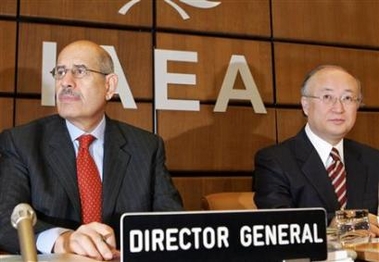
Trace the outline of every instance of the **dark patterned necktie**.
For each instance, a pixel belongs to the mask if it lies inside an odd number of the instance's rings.
[[[91,135],[82,135],[79,139],[79,149],[77,159],[77,177],[80,196],[82,216],[82,222],[85,224],[96,221],[101,223],[101,207],[102,203],[101,199],[102,193],[102,185],[99,173],[95,163],[89,151],[89,145],[96,139]]]
[[[347,198],[346,193],[346,174],[344,166],[340,158],[340,157],[339,153],[337,149],[333,147],[331,152],[330,155],[332,157],[333,161],[329,167],[327,169],[328,174],[330,178],[339,202],[340,204],[340,208],[343,209],[346,207]]]

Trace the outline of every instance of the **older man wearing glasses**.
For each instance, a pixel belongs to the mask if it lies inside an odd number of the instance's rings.
[[[120,216],[126,212],[163,211],[173,211],[182,210],[181,198],[173,184],[165,164],[165,154],[163,141],[160,137],[127,124],[110,119],[105,113],[106,102],[114,95],[118,79],[114,71],[112,59],[104,49],[92,42],[83,40],[71,43],[60,52],[56,66],[51,72],[55,81],[58,114],[34,121],[28,124],[3,131],[0,138],[0,249],[13,253],[18,253],[20,249],[16,230],[12,228],[10,218],[13,208],[20,203],[29,203],[36,212],[38,220],[35,226],[37,248],[40,253],[73,253],[94,258],[98,260],[110,260],[118,255],[119,226]]]
[[[378,221],[376,215],[378,211],[379,151],[363,144],[344,138],[349,131],[353,128],[362,98],[360,82],[343,68],[333,65],[324,65],[316,68],[308,74],[303,83],[301,90],[301,103],[303,111],[307,118],[307,124],[297,135],[279,144],[260,150],[255,157],[254,186],[256,191],[255,198],[256,205],[260,208],[298,208],[321,207],[326,209],[329,224],[333,224],[333,220],[336,210],[343,209],[368,209],[370,213],[371,231],[373,235],[379,236]]]

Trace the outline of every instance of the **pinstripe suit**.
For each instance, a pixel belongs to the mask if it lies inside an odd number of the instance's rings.
[[[326,170],[316,150],[311,143],[303,129],[294,137],[287,140],[280,144],[263,149],[256,154],[255,161],[254,179],[256,192],[255,197],[255,202],[259,208],[314,207],[321,207],[325,208],[327,213],[329,222],[334,215],[335,210],[339,209],[338,201]],[[379,151],[348,139],[344,139],[344,150],[345,166],[347,174],[347,209],[360,208],[367,208],[371,213],[376,214],[378,205],[379,158]]]
[[[38,222],[35,227],[36,234],[47,229],[58,226],[75,229],[80,225],[80,203],[76,175],[75,152],[64,120],[57,115],[53,115],[3,132],[0,136],[0,151],[2,155],[0,159],[0,249],[15,252],[19,251],[17,232],[11,227],[10,220],[11,213],[16,205],[23,202],[30,203],[37,213]],[[183,210],[180,196],[174,187],[164,163],[165,159],[164,147],[162,139],[150,133],[123,123],[106,118],[106,125],[104,137],[103,188],[103,222],[111,226],[115,230],[117,239],[119,239],[119,217],[125,212],[164,211]]]

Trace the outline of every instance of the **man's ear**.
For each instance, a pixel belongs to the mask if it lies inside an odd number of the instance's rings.
[[[301,103],[303,111],[303,113],[307,116],[308,116],[309,104],[309,100],[305,97],[301,97]]]
[[[105,97],[107,101],[111,99],[113,96],[115,94],[118,82],[118,78],[116,74],[112,73],[106,76],[106,97]]]

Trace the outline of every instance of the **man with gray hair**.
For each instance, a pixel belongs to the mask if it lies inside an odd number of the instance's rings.
[[[333,227],[335,211],[341,209],[368,209],[370,213],[371,233],[379,237],[378,221],[376,215],[378,211],[379,150],[345,138],[346,134],[353,128],[362,98],[360,82],[342,67],[331,65],[322,65],[310,72],[304,80],[301,91],[301,103],[303,111],[307,119],[307,124],[297,135],[279,144],[262,149],[255,155],[254,186],[256,191],[254,200],[258,208],[300,208],[321,207],[325,209],[327,213],[328,223]]]

